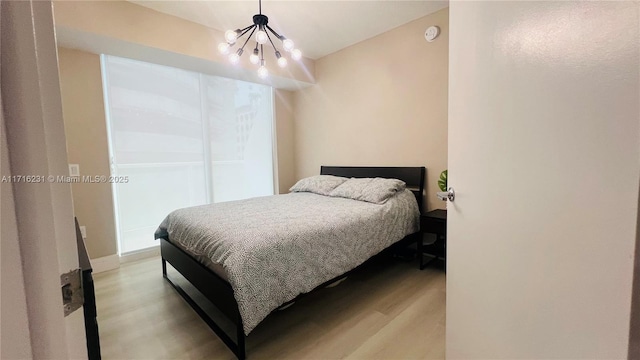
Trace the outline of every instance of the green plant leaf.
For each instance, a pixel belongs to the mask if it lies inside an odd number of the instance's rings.
[[[439,187],[441,191],[447,191],[447,180],[448,170],[445,170],[441,172],[438,182],[438,187]]]

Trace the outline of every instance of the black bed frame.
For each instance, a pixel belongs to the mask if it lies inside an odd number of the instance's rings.
[[[196,260],[188,254],[165,239],[160,239],[161,245],[162,268],[163,276],[172,286],[219,337],[240,360],[246,359],[245,339],[242,321],[231,285],[211,270]],[[403,180],[416,197],[420,210],[422,210],[422,201],[424,189],[426,171],[425,167],[349,167],[321,166],[321,174],[357,178],[372,177],[393,178]],[[176,282],[167,276],[167,261],[203,295],[229,320],[234,324],[235,334],[231,335],[212,319],[206,311]],[[349,275],[351,271],[316,287],[318,289]],[[293,302],[306,294],[302,294],[289,303]],[[408,237],[399,242],[404,242]]]

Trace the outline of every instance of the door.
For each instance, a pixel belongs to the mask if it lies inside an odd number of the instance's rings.
[[[571,358],[624,359],[627,353],[639,177],[639,87],[640,69],[639,6],[638,2],[450,2],[449,183],[456,191],[456,201],[448,204],[447,323],[446,347],[448,359],[481,358]]]
[[[0,4],[1,28],[1,56],[0,60],[2,97],[2,140],[2,175],[9,174],[12,180],[2,181],[3,193],[11,195],[2,199],[2,223],[10,226],[9,231],[3,228],[2,249],[3,304],[10,297],[16,309],[2,307],[2,335],[11,333],[12,343],[2,342],[2,354],[8,357],[46,359],[87,358],[82,308],[64,317],[60,274],[79,268],[70,184],[59,178],[69,175],[58,75],[56,43],[54,34],[52,9],[49,1],[5,1]],[[11,312],[11,321],[18,317],[21,321],[15,321],[16,328],[5,328],[5,311]],[[5,284],[20,291],[15,294],[5,294]],[[8,267],[6,259],[23,268]],[[5,283],[5,277],[11,279],[11,283]],[[3,252],[11,249],[8,255]]]

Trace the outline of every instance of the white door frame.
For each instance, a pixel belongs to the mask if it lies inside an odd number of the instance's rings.
[[[32,357],[37,359],[52,358],[87,358],[84,330],[84,318],[81,308],[65,318],[63,312],[60,278],[60,274],[79,267],[78,262],[70,184],[50,181],[49,176],[68,175],[66,145],[58,74],[57,53],[51,1],[2,1],[2,47],[1,57],[2,95],[10,172],[13,176],[28,175],[44,176],[41,183],[13,183],[14,210],[17,227],[17,239],[21,258]],[[12,345],[3,343],[3,350]],[[3,277],[7,269],[3,267]]]

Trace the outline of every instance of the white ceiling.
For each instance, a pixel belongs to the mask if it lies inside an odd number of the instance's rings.
[[[269,25],[279,33],[295,41],[297,47],[301,49],[305,57],[316,59],[377,35],[448,6],[448,1],[406,1],[400,0],[356,1],[318,1],[300,0],[296,1],[266,0],[262,4],[262,13],[269,17]],[[258,0],[248,1],[244,0],[226,1],[187,1],[183,0],[165,1],[152,1],[128,0],[139,5],[223,31],[230,29],[243,28],[252,24],[252,16],[258,13]]]

